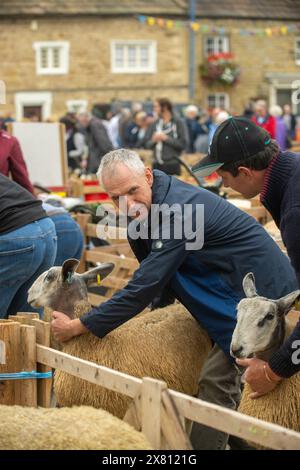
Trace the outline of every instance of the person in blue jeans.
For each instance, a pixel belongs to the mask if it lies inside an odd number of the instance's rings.
[[[54,263],[55,266],[59,266],[63,265],[64,261],[70,258],[74,258],[80,260],[83,249],[83,235],[80,227],[67,211],[62,207],[57,207],[45,201],[42,206],[45,211],[54,223],[57,236],[57,251]]]
[[[57,238],[53,221],[48,217],[41,206],[41,202],[25,189],[5,176],[0,174],[0,318],[5,318],[20,311],[32,311],[32,307],[27,303],[27,292],[37,277],[43,272],[53,266],[57,249]]]

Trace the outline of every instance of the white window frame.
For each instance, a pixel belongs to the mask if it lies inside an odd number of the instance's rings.
[[[295,40],[295,61],[296,65],[299,65],[300,67],[300,37],[297,37]]]
[[[69,70],[69,57],[70,43],[67,41],[43,41],[39,42],[35,42],[33,45],[33,49],[35,50],[36,58],[36,71],[37,75],[50,75],[67,74]],[[60,67],[56,68],[50,65],[50,66],[46,68],[42,67],[41,58],[41,49],[44,48],[48,49],[57,48],[61,48],[60,57],[61,62]]]
[[[52,98],[52,93],[48,92],[21,92],[15,94],[15,98],[16,114],[17,121],[21,121],[24,118],[23,109],[24,106],[41,106],[42,110],[42,120],[45,120],[51,116]]]
[[[207,107],[209,107],[210,109],[209,102],[209,97],[211,96],[215,96],[216,98],[216,108],[220,108],[221,107],[219,101],[220,101],[220,97],[223,96],[225,97],[224,101],[225,105],[224,109],[227,110],[230,108],[230,102],[229,95],[226,93],[216,92],[218,93],[211,93],[208,95],[207,96]]]
[[[150,40],[111,40],[111,72],[118,74],[133,74],[140,73],[144,74],[149,73],[156,73],[157,69],[157,45],[156,41]],[[148,67],[137,67],[133,68],[128,66],[126,63],[124,67],[118,67],[116,64],[116,46],[129,46],[131,45],[140,46],[149,45],[149,63]]]
[[[88,105],[88,101],[86,100],[67,100],[66,103],[67,108],[68,112],[83,112],[87,111]],[[74,109],[75,106],[75,111]]]
[[[223,48],[225,49],[221,52],[224,53],[228,53],[230,52],[229,43],[229,37],[225,36],[206,36],[204,39],[204,56],[207,57],[213,54],[220,54],[218,42],[221,38],[223,42]],[[208,40],[213,40],[214,44],[213,45],[213,52],[208,53],[208,43],[207,45]]]

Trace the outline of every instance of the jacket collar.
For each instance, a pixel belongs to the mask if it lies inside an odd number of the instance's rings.
[[[152,192],[152,204],[162,204],[164,201],[168,193],[171,183],[171,177],[163,172],[159,170],[153,170],[154,182],[153,181]]]

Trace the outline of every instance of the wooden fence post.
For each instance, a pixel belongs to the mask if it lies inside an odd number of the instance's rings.
[[[51,377],[48,379],[39,379],[37,383],[37,405],[43,407],[49,408],[51,403],[52,381]],[[50,347],[50,323],[45,322],[37,319],[32,319],[31,323],[36,329],[36,343],[45,346]],[[37,372],[46,372],[53,371],[51,367],[38,363],[37,364]]]
[[[0,320],[0,340],[5,343],[5,364],[0,364],[0,373],[12,373],[21,371],[20,358],[20,324],[9,320]],[[20,404],[20,380],[6,380],[4,381],[0,381],[0,404],[11,405]]]
[[[167,389],[166,383],[164,382],[149,378],[143,378],[141,390],[142,390],[141,405],[141,417],[142,431],[149,441],[155,450],[159,450],[161,447],[161,396],[163,390]]]
[[[20,353],[22,359],[21,364],[21,370],[30,372],[36,369],[36,331],[34,326],[21,325],[20,330]],[[35,379],[20,380],[20,385],[21,389],[20,394],[20,404],[23,406],[37,407],[37,380]]]

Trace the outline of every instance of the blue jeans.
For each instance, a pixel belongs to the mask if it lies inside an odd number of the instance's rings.
[[[0,318],[7,318],[11,313],[35,311],[27,302],[27,292],[37,277],[52,266],[55,259],[57,246],[57,239],[54,225],[51,219],[45,218],[23,226],[13,231],[4,234],[0,234]]]
[[[81,230],[79,226],[72,218],[68,213],[62,213],[51,216],[52,221],[54,222],[57,236],[57,251],[56,258],[54,264],[56,266],[61,266],[65,260],[71,258],[75,258],[80,260],[82,254],[83,248],[83,236]]]

